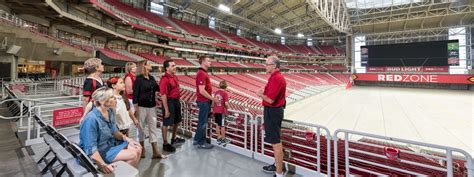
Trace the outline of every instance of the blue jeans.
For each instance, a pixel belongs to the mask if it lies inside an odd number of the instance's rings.
[[[201,145],[205,144],[206,140],[206,129],[208,118],[208,117],[210,110],[210,102],[202,102],[198,101],[197,103],[198,109],[199,107],[198,123],[196,132],[194,137],[194,141],[198,143],[197,144]]]

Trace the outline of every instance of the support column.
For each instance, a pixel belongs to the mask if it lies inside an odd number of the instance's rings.
[[[10,76],[11,80],[14,80],[18,78],[18,70],[17,72],[18,64],[18,57],[13,55],[8,56],[10,57],[11,63],[11,71]]]
[[[351,68],[351,72],[352,72],[354,67],[355,67],[353,60],[354,56],[353,55],[353,36],[351,35],[346,35],[346,63],[350,64]]]
[[[60,64],[59,72],[59,76],[62,77],[64,76],[65,70],[65,64],[66,63],[62,62]]]
[[[57,35],[57,32],[56,25],[52,24],[51,23],[48,29],[48,34],[51,36],[59,37]]]

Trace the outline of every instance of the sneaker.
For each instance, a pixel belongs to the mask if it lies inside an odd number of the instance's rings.
[[[217,139],[217,144],[220,145],[223,143],[221,139]]]
[[[214,146],[211,144],[205,143],[201,145],[198,145],[198,148],[201,149],[212,149]]]
[[[231,142],[231,140],[226,138],[222,140],[223,145],[224,144],[227,144]]]
[[[193,146],[195,146],[199,145],[197,141],[193,141]]]
[[[163,150],[167,152],[175,152],[176,150],[177,149],[170,144],[164,144],[163,146]]]
[[[272,165],[265,166],[262,168],[265,173],[271,173],[275,174],[276,170],[276,168],[275,164],[270,164]]]
[[[181,145],[185,143],[185,139],[184,139],[177,137],[176,138],[171,140],[171,145],[174,145],[172,146],[177,145]]]

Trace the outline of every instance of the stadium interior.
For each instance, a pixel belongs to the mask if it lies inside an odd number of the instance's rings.
[[[100,58],[104,66],[103,79],[115,76],[124,77],[126,62],[142,63],[146,61],[152,63],[152,74],[158,81],[164,73],[163,62],[171,58],[177,66],[183,122],[177,132],[188,140],[166,159],[142,159],[136,168],[122,162],[116,164],[115,176],[271,176],[261,171],[261,166],[274,163],[272,146],[264,141],[265,135],[262,100],[255,93],[267,84],[270,74],[266,72],[266,58],[276,55],[281,61],[280,70],[287,81],[285,119],[282,124],[281,137],[284,149],[285,176],[334,176],[474,176],[474,72],[473,68],[474,54],[474,0],[194,0],[0,0],[0,160],[0,176],[105,176],[94,161],[79,147],[79,126],[78,117],[60,121],[57,114],[82,107],[83,85],[85,80],[84,61],[90,58]],[[353,122],[346,117],[338,123],[331,121],[342,112],[355,120],[358,103],[370,103],[376,113],[380,102],[370,102],[378,97],[372,93],[424,99],[411,107],[426,108],[447,117],[440,121],[440,131],[434,128],[418,128],[412,131],[425,135],[435,131],[452,132],[462,128],[462,135],[456,133],[439,135],[439,141],[427,141],[434,138],[410,138],[413,134],[398,136],[391,133],[344,127],[344,122]],[[200,56],[210,56],[212,65],[208,71],[213,90],[218,90],[220,82],[226,80],[229,85],[229,114],[226,118],[227,134],[232,143],[205,151],[193,148],[192,141],[198,122],[196,82]],[[211,144],[217,144],[216,123],[209,121],[206,136]],[[373,126],[396,124],[396,119],[386,119]],[[163,112],[157,111],[158,127],[162,126]],[[408,117],[419,112],[399,112]],[[412,123],[419,127],[424,127],[422,121]],[[431,105],[444,100],[445,104],[435,106]],[[400,108],[411,101],[401,101]],[[462,139],[452,144],[449,139]],[[406,131],[402,126],[393,130]],[[350,103],[340,104],[340,100]]]

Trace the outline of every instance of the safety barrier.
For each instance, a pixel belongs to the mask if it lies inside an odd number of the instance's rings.
[[[420,176],[465,176],[462,166],[467,170],[467,176],[471,177],[474,175],[472,158],[470,154],[460,149],[444,146],[413,141],[359,132],[348,130],[340,129],[335,131],[334,135],[334,164],[335,162],[334,172],[337,177],[340,171],[337,167],[344,166],[344,176],[348,176],[353,172],[362,173],[366,175],[371,175],[386,176],[395,174],[401,176],[413,175]],[[417,146],[426,150],[418,152],[412,150],[402,145],[409,145],[410,147]],[[353,136],[370,138],[369,140],[361,141],[356,141],[349,139]],[[454,154],[460,155],[460,160],[455,160]],[[383,140],[384,143],[379,143],[371,139]],[[343,135],[343,140],[339,139],[338,135]],[[339,166],[339,161],[344,162]],[[426,149],[432,151],[427,153]],[[387,143],[392,141],[393,144]],[[341,149],[337,147],[341,145]]]
[[[253,157],[254,134],[254,127],[252,123],[251,125],[251,120],[253,120],[253,116],[249,113],[240,111],[233,110],[229,110],[225,117],[224,122],[226,126],[227,132],[227,138],[231,140],[231,142],[223,148],[239,153],[248,157]],[[185,131],[194,136],[195,132],[197,128],[198,120],[198,109],[195,103],[186,103],[182,101],[181,104],[182,104],[183,122],[181,126]],[[215,129],[217,125],[214,120],[213,116],[209,116],[208,123],[206,133],[206,137],[211,139],[212,144],[217,144],[216,138],[217,138]]]
[[[463,150],[455,148],[365,133],[348,130],[336,130],[333,135],[326,127],[302,122],[284,120],[282,124],[282,133],[281,139],[283,144],[285,156],[284,160],[285,166],[300,175],[307,176],[318,176],[325,175],[330,176],[346,175],[394,175],[459,176],[474,176],[474,169],[471,155]],[[249,112],[230,110],[225,120],[227,136],[232,141],[224,148],[266,163],[273,163],[273,151],[271,145],[264,142],[265,130],[263,126],[264,121],[262,116],[253,117]],[[66,108],[80,106],[80,95],[27,99],[15,98],[16,92],[9,87],[12,83],[3,83],[2,91],[7,95],[12,95],[10,99],[4,100],[0,103],[10,102],[15,104],[8,108],[14,114],[7,119],[19,119],[19,130],[27,130],[27,140],[24,144],[29,145],[41,142],[40,135],[44,133],[34,120],[34,116],[40,117],[45,122],[51,121],[51,110],[60,107]],[[198,110],[196,103],[181,101],[183,118],[181,130],[194,136],[198,120]],[[70,93],[67,87],[77,87],[84,82],[84,78],[69,78],[58,82],[53,88],[60,93]],[[213,144],[217,144],[214,119],[209,119],[207,134]],[[399,144],[421,147],[417,151]],[[348,137],[364,137],[369,139],[355,140]],[[371,139],[376,139],[385,142],[393,142],[393,144],[384,144]],[[43,95],[38,90],[38,89],[35,95]],[[36,88],[42,88],[41,84],[37,84]],[[162,114],[159,108],[157,114]],[[64,127],[68,129],[72,127]]]
[[[31,118],[34,116],[38,116],[46,122],[52,122],[54,109],[62,108],[77,107],[81,105],[80,95],[70,96],[63,96],[63,90],[60,90],[59,82],[49,81],[45,81],[34,83],[28,80],[22,80],[20,81],[15,81],[6,83],[2,83],[2,89],[9,98],[1,101],[0,104],[6,104],[8,109],[10,112],[10,116],[0,116],[3,119],[11,119],[18,120],[17,125],[18,132],[26,132],[26,136],[25,145],[30,145],[43,142],[40,136],[43,133],[34,119]],[[14,85],[19,85],[22,84],[27,88],[23,93],[21,90],[16,90]],[[70,127],[63,127],[61,130],[75,127],[77,125]]]
[[[281,141],[283,145],[285,154],[284,161],[288,169],[288,165],[294,166],[295,173],[305,176],[318,176],[326,174],[326,175],[330,176],[331,172],[331,135],[329,130],[325,127],[317,125],[295,121],[284,120],[282,123],[281,137]],[[254,158],[267,163],[274,163],[272,146],[264,141],[265,130],[263,126],[264,120],[262,116],[257,116],[255,123],[256,131],[255,136],[256,144]]]

